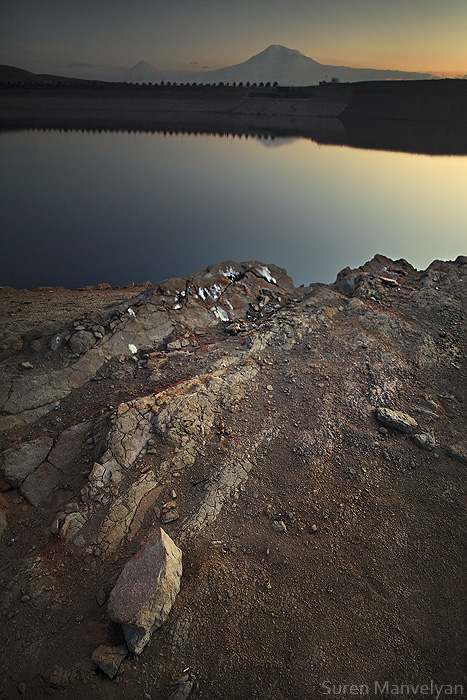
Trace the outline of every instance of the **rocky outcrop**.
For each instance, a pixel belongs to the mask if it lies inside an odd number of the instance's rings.
[[[385,256],[378,254],[370,261],[358,268],[352,269],[348,267],[339,272],[333,287],[338,292],[347,296],[370,297],[381,288],[388,287],[397,288],[399,279],[414,272],[414,268],[404,260],[393,261]]]
[[[19,489],[21,493],[31,505],[38,506],[49,499],[57,487],[65,485],[76,480],[76,466],[83,458],[84,454],[88,455],[94,453],[101,434],[102,421],[96,420],[74,425],[60,433],[56,440],[49,437],[40,437],[29,442],[25,442],[10,448],[3,453],[1,471],[6,481],[12,486]],[[86,438],[92,433],[94,438]]]
[[[148,285],[118,305],[97,304],[74,319],[70,308],[65,324],[57,311],[56,331],[36,329],[0,365],[7,386],[1,397],[6,404],[21,383],[30,409],[1,415],[10,429],[2,434],[0,513],[5,512],[0,579],[1,640],[8,652],[0,670],[0,695],[13,696],[22,682],[38,698],[45,688],[60,688],[67,700],[79,696],[91,700],[112,674],[112,693],[121,700],[151,693],[155,682],[162,697],[199,685],[199,693],[215,698],[249,697],[251,688],[268,697],[305,697],[321,678],[379,673],[381,658],[402,677],[439,674],[439,658],[453,679],[463,640],[456,627],[463,590],[460,562],[464,525],[462,503],[464,497],[467,271],[465,259],[434,263],[419,273],[407,263],[378,256],[357,270],[345,270],[337,279],[350,281],[352,289],[319,284],[295,289],[279,269],[259,263],[217,265],[189,278]],[[80,380],[59,403],[35,405],[29,394],[50,377],[51,393],[80,361]],[[96,342],[80,354],[72,352],[71,336],[90,332]],[[124,639],[130,650],[123,674]],[[109,598],[110,623],[103,607]],[[181,579],[180,549],[185,561]]]
[[[80,324],[65,328],[46,328],[42,337],[37,330],[25,341],[23,361],[30,357],[53,354],[59,367],[53,370],[34,366],[26,373],[14,378],[4,373],[5,380],[3,401],[0,407],[0,429],[4,430],[19,423],[31,422],[50,410],[60,401],[91,379],[110,358],[122,355],[131,356],[142,348],[164,344],[177,325],[183,324],[188,327],[207,326],[229,321],[243,315],[251,303],[257,300],[259,292],[264,289],[270,294],[270,300],[283,293],[292,291],[293,283],[283,269],[255,262],[239,264],[229,261],[221,265],[215,265],[185,280],[172,279],[146,290],[129,303],[124,303],[109,313],[103,325],[90,322],[87,327]]]
[[[126,564],[109,597],[108,606],[108,613],[111,619],[121,625],[129,650],[139,655],[150,639],[153,632],[165,622],[180,588],[180,579],[182,572],[182,552],[160,527],[133,558]]]

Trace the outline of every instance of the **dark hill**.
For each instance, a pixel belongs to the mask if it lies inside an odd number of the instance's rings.
[[[102,81],[92,81],[83,79],[45,74],[36,74],[16,67],[4,65],[0,65],[0,84],[13,86],[14,85],[23,86],[44,85],[42,86],[68,85],[102,84]]]

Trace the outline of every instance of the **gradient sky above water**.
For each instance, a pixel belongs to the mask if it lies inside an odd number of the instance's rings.
[[[17,66],[31,71],[88,77],[113,69],[123,70],[143,59],[160,69],[193,69],[218,68],[244,61],[272,44],[281,44],[300,51],[321,63],[357,67],[385,68],[427,72],[453,77],[467,75],[467,0],[286,0],[128,0],[2,0],[0,7],[0,63]]]

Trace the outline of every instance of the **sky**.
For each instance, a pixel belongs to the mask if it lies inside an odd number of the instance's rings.
[[[160,69],[203,70],[238,64],[272,44],[280,44],[299,51],[321,63],[337,65],[425,72],[451,77],[467,75],[467,0],[0,0],[0,63],[19,67],[33,72],[82,77],[96,77],[113,72],[117,74],[143,60]]]

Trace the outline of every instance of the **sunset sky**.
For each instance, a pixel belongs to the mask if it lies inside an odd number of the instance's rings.
[[[0,63],[17,66],[31,71],[88,77],[127,68],[144,59],[157,68],[192,69],[219,68],[241,62],[272,44],[281,44],[299,51],[321,63],[328,64],[427,72],[450,77],[467,75],[467,0],[286,0],[107,0],[2,0],[0,7]]]

